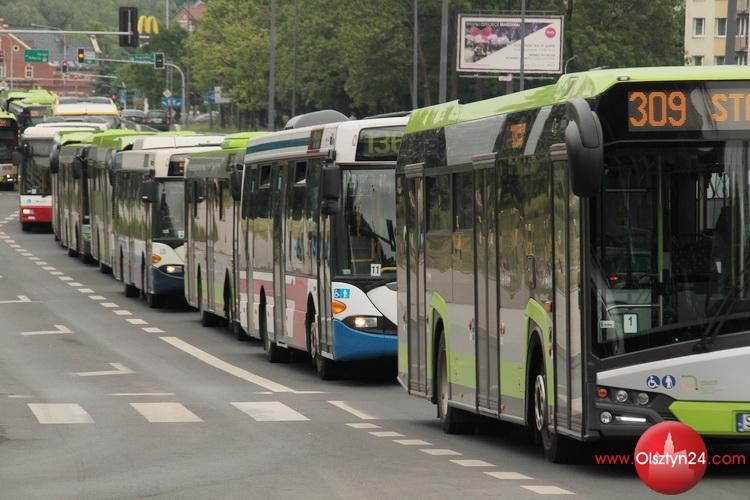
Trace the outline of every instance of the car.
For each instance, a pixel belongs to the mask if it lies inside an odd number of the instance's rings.
[[[158,130],[163,131],[168,131],[170,127],[171,120],[169,115],[166,111],[162,110],[149,110],[146,114],[144,123]]]
[[[145,120],[146,114],[144,111],[137,109],[126,109],[121,112],[121,117],[123,120],[127,120],[132,122],[136,124],[143,124]]]

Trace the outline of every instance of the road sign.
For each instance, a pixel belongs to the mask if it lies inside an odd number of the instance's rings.
[[[130,60],[134,62],[147,63],[153,64],[154,62],[154,55],[152,54],[135,54],[130,56]]]
[[[211,105],[215,104],[215,98],[214,93],[212,89],[209,89],[203,97],[203,103],[207,105]]]
[[[97,64],[96,57],[96,52],[88,50],[86,50],[85,53],[85,59],[84,64],[93,65]]]
[[[160,102],[162,106],[168,106],[174,108],[180,108],[182,103],[182,99],[179,97],[162,97]]]
[[[166,98],[168,98],[172,96],[172,92],[168,89],[165,89],[163,93],[163,96]]]
[[[49,50],[29,49],[24,51],[24,63],[49,63]]]

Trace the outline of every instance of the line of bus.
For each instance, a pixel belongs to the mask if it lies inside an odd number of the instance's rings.
[[[410,393],[433,401],[446,432],[464,431],[470,415],[479,414],[530,427],[551,461],[567,461],[579,441],[639,436],[656,422],[678,420],[704,435],[747,440],[750,435],[750,389],[743,376],[750,361],[750,296],[747,285],[750,257],[748,160],[750,120],[745,108],[750,69],[738,66],[616,69],[565,75],[554,85],[469,104],[453,102],[414,111],[407,126],[396,170],[399,345],[399,380]]]
[[[240,216],[240,200],[230,192],[230,177],[235,172],[241,174],[248,141],[252,138],[265,134],[265,132],[245,132],[226,136],[219,150],[190,154],[185,167],[186,243],[185,297],[188,304],[198,309],[203,326],[213,326],[224,320],[241,341],[247,338],[239,320],[239,275],[235,270],[239,252]]]
[[[17,181],[18,173],[17,165],[13,161],[14,157],[13,153],[18,149],[18,128],[15,116],[4,111],[0,111],[0,188],[12,190]]]
[[[239,273],[240,320],[243,328],[251,337],[262,338],[268,359],[273,362],[285,359],[291,349],[310,353],[321,379],[335,376],[337,362],[396,356],[395,219],[395,161],[406,118],[399,117],[302,126],[315,121],[313,116],[293,120],[300,127],[252,138],[248,144],[240,189],[237,174],[231,191],[241,195],[240,253],[236,266]]]

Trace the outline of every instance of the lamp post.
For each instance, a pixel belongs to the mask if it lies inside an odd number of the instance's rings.
[[[577,55],[575,55],[565,60],[564,69],[563,73],[566,74],[567,74],[568,70],[568,65],[569,63],[577,58]]]

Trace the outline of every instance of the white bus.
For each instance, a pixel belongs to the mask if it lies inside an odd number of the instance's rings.
[[[114,177],[114,238],[115,260],[113,268],[114,277],[124,282],[126,296],[135,297],[141,292],[151,307],[158,307],[164,295],[183,296],[185,218],[184,209],[184,171],[186,154],[219,148],[224,136],[158,135],[136,139],[132,150],[118,153],[114,156],[112,166]],[[150,149],[156,144],[160,144],[163,149]]]
[[[240,325],[238,314],[238,274],[234,271],[239,251],[238,240],[240,220],[240,202],[230,194],[230,177],[233,172],[242,173],[247,144],[250,138],[262,135],[267,132],[243,132],[226,137],[220,150],[191,154],[187,160],[185,175],[186,191],[186,254],[185,297],[188,304],[199,309],[203,326],[214,326],[223,320],[234,331],[240,341],[248,338]]]
[[[395,268],[395,161],[407,118],[397,117],[325,124],[283,131],[252,139],[248,145],[243,176],[241,254],[238,264],[240,276],[240,317],[246,332],[264,341],[268,360],[281,361],[291,349],[309,352],[320,377],[325,379],[334,376],[337,362],[392,357],[397,353]]]

